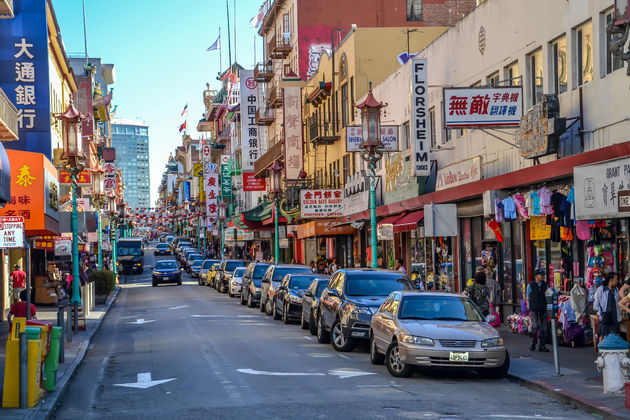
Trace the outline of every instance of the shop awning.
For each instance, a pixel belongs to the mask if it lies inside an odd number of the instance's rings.
[[[318,236],[329,236],[353,234],[356,230],[350,226],[344,226],[334,227],[335,222],[331,220],[314,220],[307,223],[297,225],[297,235],[298,239],[303,239]]]
[[[408,214],[403,217],[394,224],[393,229],[395,233],[411,231],[415,230],[417,228],[418,222],[422,220],[424,216],[424,210],[413,212]]]
[[[377,223],[378,226],[386,224],[394,224],[398,222],[398,220],[399,220],[405,216],[401,214],[397,214],[399,215],[390,216],[383,219]]]

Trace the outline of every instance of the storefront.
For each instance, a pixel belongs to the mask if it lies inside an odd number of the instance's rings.
[[[297,238],[301,243],[300,247],[303,251],[304,260],[299,262],[309,264],[311,260],[316,263],[325,259],[330,260],[337,258],[338,262],[347,261],[348,253],[351,253],[352,240],[355,230],[351,225],[336,226],[336,220],[313,220],[306,223],[297,225]],[[344,247],[346,254],[336,255],[342,251],[336,249],[335,242],[339,243],[344,242]]]

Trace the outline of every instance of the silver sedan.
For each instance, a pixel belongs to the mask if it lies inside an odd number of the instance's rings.
[[[488,322],[467,296],[455,293],[399,291],[391,294],[372,317],[370,332],[370,359],[373,364],[386,364],[388,370],[393,377],[407,377],[412,375],[415,366],[428,367],[452,367],[473,369],[479,371],[482,375],[492,377],[503,377],[508,372],[510,361],[508,353],[499,334]]]

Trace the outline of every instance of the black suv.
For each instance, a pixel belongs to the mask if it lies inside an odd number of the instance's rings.
[[[290,264],[272,264],[267,270],[262,280],[260,300],[260,311],[272,316],[272,308],[273,298],[282,280],[287,274],[302,273],[313,273],[309,267],[304,265]]]
[[[260,288],[262,279],[270,264],[271,263],[253,262],[248,265],[243,277],[240,301],[241,305],[247,304],[250,308],[254,307],[260,300]]]
[[[244,261],[240,260],[223,260],[220,265],[217,273],[215,276],[215,288],[221,293],[227,293],[231,276],[234,270],[239,267],[243,267],[245,265]]]
[[[317,320],[317,337],[319,343],[331,342],[333,348],[338,351],[352,351],[355,347],[358,340],[368,340],[371,318],[390,293],[399,290],[415,290],[414,285],[407,275],[396,270],[366,269],[341,269],[335,272],[323,292],[320,299]]]

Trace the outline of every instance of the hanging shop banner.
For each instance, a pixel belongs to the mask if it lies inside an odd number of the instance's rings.
[[[280,238],[279,241],[279,248],[284,249],[288,249],[289,247],[289,242],[288,238]]]
[[[206,195],[206,215],[209,219],[211,221],[216,219],[218,215],[218,207],[219,185],[219,175],[216,173],[208,173],[205,177],[204,188]]]
[[[230,155],[221,155],[221,191],[223,199],[227,198],[231,200],[232,192],[232,179],[229,168]]]
[[[546,225],[546,216],[534,216],[529,219],[530,227],[530,240],[545,240],[550,239],[551,231],[551,225]]]
[[[253,70],[240,70],[240,86],[241,132],[242,168],[245,171],[253,171],[254,167],[254,162],[259,158],[259,138],[258,127],[256,123],[256,113],[258,109],[258,85],[253,74]]]
[[[392,240],[394,239],[394,235],[393,224],[381,224],[377,225],[377,239],[380,240]]]
[[[205,144],[202,149],[203,161],[205,163],[209,163],[211,159],[211,148],[209,144]]]
[[[256,178],[253,172],[242,172],[243,182],[243,191],[266,191],[266,178]]]
[[[92,186],[91,177],[91,172],[88,170],[82,170],[77,176],[77,186]],[[66,170],[59,170],[59,184],[71,184],[72,182],[71,173]]]
[[[443,88],[443,102],[444,128],[451,129],[485,127],[519,127],[523,113],[522,87],[489,87]]]
[[[34,247],[34,248],[47,251],[50,252],[54,252],[55,248],[55,237],[53,236],[41,236],[35,240]]]
[[[383,145],[382,151],[387,152],[394,152],[399,151],[399,126],[381,126],[381,141]],[[346,152],[360,152],[361,150],[360,146],[362,142],[362,126],[348,126],[346,130]]]
[[[283,103],[284,109],[285,157],[285,180],[297,180],[303,167],[302,115],[301,94],[301,88],[297,87],[285,87]]]
[[[430,134],[428,116],[428,94],[427,61],[423,58],[413,58],[411,64],[412,73],[411,76],[411,109],[413,114],[411,120],[412,124],[411,129],[411,138],[413,146],[413,158],[414,172],[415,176],[430,176],[430,159],[429,138]]]
[[[183,196],[182,198],[184,202],[190,202],[191,200],[191,184],[189,181],[185,181],[184,183],[183,181]]]
[[[622,198],[622,203],[619,203],[619,195],[625,195],[619,192],[630,189],[630,157],[620,158],[600,163],[574,167],[575,210],[576,218],[580,220],[590,220],[629,217],[629,213],[625,212],[622,205],[626,199]]]
[[[325,218],[342,216],[342,212],[344,200],[344,190],[338,189],[340,190],[301,190],[300,194],[301,214],[302,218]]]
[[[70,256],[72,253],[72,239],[65,238],[61,237],[56,237],[54,242],[55,244],[55,256]]]
[[[481,180],[482,176],[482,172],[481,157],[474,157],[476,158],[469,159],[452,164],[438,170],[437,172],[436,191],[438,191],[454,187],[476,181]]]
[[[117,186],[116,178],[114,177],[105,177],[104,180],[103,184],[105,193],[111,193],[115,191]]]
[[[0,248],[24,248],[24,218],[21,216],[5,216],[0,218]]]
[[[559,118],[559,101],[556,94],[542,95],[541,100],[531,108],[527,112],[521,119],[520,128],[517,132],[516,139],[516,144],[520,151],[522,156],[526,158],[532,159],[556,153],[558,151],[560,135],[566,131],[566,118]]]

